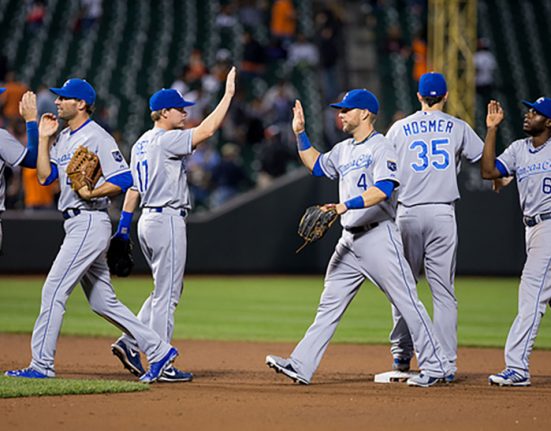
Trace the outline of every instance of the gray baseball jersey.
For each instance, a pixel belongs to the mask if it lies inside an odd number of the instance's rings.
[[[0,129],[0,212],[5,211],[5,190],[6,186],[4,178],[4,171],[6,164],[13,167],[19,165],[24,158],[27,152],[26,148],[19,142],[8,132],[4,129]]]
[[[97,209],[106,209],[111,201],[106,197],[87,201],[81,198],[70,186],[70,181],[65,170],[77,148],[82,145],[99,156],[102,170],[102,176],[95,187],[100,186],[111,178],[122,173],[130,171],[113,137],[96,123],[91,120],[74,131],[66,127],[58,136],[50,152],[51,161],[57,165],[59,173],[59,181],[62,186],[58,204],[58,210],[63,211],[69,208],[74,208],[90,210]]]
[[[137,340],[141,350],[146,353],[150,362],[159,361],[170,349],[170,345],[160,339],[158,335],[139,320],[129,309],[119,302],[112,287],[106,259],[106,254],[111,234],[111,222],[105,209],[109,201],[104,198],[94,200],[90,203],[79,198],[70,187],[65,170],[72,154],[79,145],[86,146],[98,155],[105,179],[129,169],[111,136],[94,122],[90,121],[80,128],[72,132],[68,129],[63,130],[51,152],[52,161],[56,163],[59,171],[61,195],[59,207],[62,211],[71,208],[63,214],[68,217],[64,225],[66,236],[44,284],[42,292],[41,310],[34,327],[32,338],[32,360],[30,366],[48,376],[55,376],[54,362],[57,340],[61,329],[66,301],[76,285],[80,282],[92,309],[98,314]]]
[[[459,197],[457,178],[462,155],[471,162],[476,162],[482,155],[483,143],[469,125],[463,121],[440,111],[419,111],[399,121],[391,127],[386,136],[392,141],[396,149],[401,183],[398,195],[397,221],[404,245],[404,253],[417,281],[424,267],[433,298],[433,313],[434,331],[450,363],[452,373],[456,373],[457,343],[457,302],[454,291],[454,284],[457,237],[454,203]],[[406,324],[397,309],[392,307],[394,326],[390,336],[392,354],[395,358],[408,359],[413,356],[413,344]]]
[[[393,221],[394,213],[392,202],[385,201],[372,208],[348,211],[342,218],[344,229],[327,269],[323,291],[315,320],[290,356],[289,361],[298,374],[309,382],[315,372],[343,314],[366,278],[376,284],[400,311],[410,328],[418,357],[419,366],[429,376],[442,378],[449,373],[448,361],[433,333],[432,324],[424,307],[418,298],[413,275],[403,256],[403,248],[398,229]],[[340,202],[355,197],[379,180],[396,180],[396,157],[391,142],[381,135],[375,135],[362,142],[349,139],[338,144],[328,153],[321,155],[320,165],[326,176],[339,180]]]
[[[174,313],[183,290],[183,279],[186,260],[187,244],[185,216],[190,204],[185,165],[185,160],[192,151],[192,130],[173,130],[169,131],[159,128],[153,128],[142,135],[132,149],[131,166],[135,189],[139,190],[143,211],[138,223],[138,236],[142,251],[152,271],[154,282],[154,290],[144,303],[138,315],[139,319],[153,329],[167,344],[171,341],[174,330]],[[129,335],[124,335],[119,339],[136,351],[137,343]]]
[[[398,195],[398,201],[407,206],[431,203],[450,203],[459,199],[459,194],[456,176],[459,170],[461,155],[465,156],[471,163],[479,160],[482,154],[483,142],[468,124],[461,120],[440,111],[419,111],[397,122],[388,131],[386,137],[395,144],[400,170],[401,186]]]
[[[513,142],[497,159],[506,167],[509,174],[515,175],[518,189],[521,208],[524,216],[534,218],[524,221],[527,225],[525,234],[527,259],[522,273],[518,296],[518,313],[509,332],[505,348],[505,358],[506,366],[519,372],[529,378],[529,359],[542,318],[551,299],[551,249],[549,245],[551,241],[551,220],[546,219],[541,221],[541,214],[551,215],[551,139],[537,149],[533,147],[531,137]]]
[[[382,135],[377,133],[364,142],[356,143],[351,137],[335,145],[330,152],[320,155],[320,166],[327,177],[333,179],[339,179],[339,195],[342,202],[357,196],[379,181],[392,180],[398,184],[396,155],[391,143]],[[344,228],[358,226],[363,226],[367,224],[395,218],[395,196],[388,200],[369,208],[346,212],[341,218],[341,223]]]

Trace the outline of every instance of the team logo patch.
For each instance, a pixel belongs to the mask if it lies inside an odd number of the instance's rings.
[[[393,161],[387,160],[387,166],[390,171],[395,171],[397,170],[397,166],[395,161]]]
[[[123,157],[120,151],[118,150],[113,150],[112,153],[112,155],[115,161],[119,163],[123,161]]]

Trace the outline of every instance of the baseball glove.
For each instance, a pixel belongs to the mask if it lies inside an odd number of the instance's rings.
[[[73,155],[67,167],[66,172],[71,182],[72,189],[76,191],[80,190],[82,187],[87,186],[89,190],[92,190],[100,178],[102,174],[100,162],[98,156],[83,146],[79,146]]]
[[[109,249],[107,253],[107,261],[111,274],[121,277],[127,277],[132,271],[134,264],[134,260],[132,254],[133,245],[130,239],[126,239],[115,237],[111,238]]]
[[[307,208],[300,221],[298,231],[299,236],[305,240],[304,244],[295,252],[297,253],[301,251],[305,246],[317,240],[321,239],[337,219],[338,215],[335,209],[330,209],[326,211],[322,210],[322,206],[316,205]]]

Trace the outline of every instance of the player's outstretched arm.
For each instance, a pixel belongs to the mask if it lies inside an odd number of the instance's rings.
[[[366,191],[354,198],[348,200],[348,201],[336,204],[327,204],[322,207],[325,209],[335,208],[339,215],[343,214],[350,209],[358,209],[367,208],[378,204],[388,198],[387,194],[378,187],[374,186],[370,186]]]
[[[38,148],[38,126],[37,121],[38,115],[37,110],[36,95],[31,91],[27,91],[22,97],[21,101],[19,103],[19,111],[26,123],[27,135],[27,153],[21,164],[22,166],[30,168],[36,168]]]
[[[495,151],[497,132],[499,126],[504,118],[504,112],[499,102],[491,100],[488,106],[486,121],[487,130],[482,157],[480,167],[481,165],[481,174],[483,179],[495,179],[503,176],[496,166],[496,156]]]
[[[59,125],[56,116],[47,112],[41,118],[39,126],[39,142],[36,169],[37,167],[37,176],[40,183],[45,184],[51,173],[52,169],[50,163],[50,147],[53,142],[53,138],[58,129]]]
[[[314,147],[312,147],[305,131],[305,120],[303,108],[300,101],[296,100],[293,110],[293,114],[292,127],[297,139],[297,144],[299,155],[303,164],[307,167],[311,173],[320,154]]]
[[[194,148],[201,143],[213,136],[219,128],[226,115],[235,92],[235,87],[236,71],[235,67],[232,67],[226,79],[226,83],[225,92],[220,102],[210,115],[205,118],[197,127],[193,129],[192,140],[192,147]]]

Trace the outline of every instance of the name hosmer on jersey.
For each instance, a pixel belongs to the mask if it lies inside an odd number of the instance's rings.
[[[451,134],[454,126],[454,122],[442,119],[438,120],[419,120],[404,124],[402,127],[403,132],[405,136],[409,136],[418,134],[433,133],[444,133]]]

